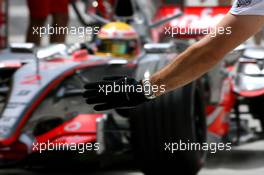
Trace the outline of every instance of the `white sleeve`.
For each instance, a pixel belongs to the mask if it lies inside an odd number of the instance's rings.
[[[230,11],[231,14],[238,15],[264,15],[264,0],[235,0],[235,1]]]

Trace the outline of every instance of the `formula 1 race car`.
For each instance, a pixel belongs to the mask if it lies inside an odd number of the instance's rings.
[[[135,34],[133,29],[123,23],[108,24],[111,30],[117,26],[121,26],[120,30],[127,29],[128,33],[120,32],[130,39],[123,42],[120,38],[116,40],[97,40],[95,44],[100,46],[94,54],[90,46],[85,48],[78,44],[71,46],[62,44],[51,46],[35,52],[33,47],[25,47],[18,45],[11,47],[9,52],[10,56],[16,52],[20,64],[12,72],[13,76],[7,76],[11,81],[0,84],[5,88],[0,120],[0,152],[2,165],[19,165],[33,166],[46,159],[45,163],[39,165],[53,165],[58,166],[58,161],[65,167],[67,160],[85,160],[82,162],[100,165],[123,155],[130,154],[134,155],[138,167],[148,174],[155,172],[177,170],[185,171],[189,174],[195,174],[201,168],[205,158],[205,151],[191,151],[172,153],[164,151],[165,145],[179,141],[202,143],[206,142],[206,129],[204,111],[204,107],[202,103],[203,83],[199,80],[150,103],[144,104],[134,109],[127,110],[119,109],[102,113],[96,113],[91,106],[87,105],[82,97],[84,83],[98,81],[101,77],[122,74],[141,79],[150,75],[163,67],[180,52],[174,43],[155,44],[151,43],[146,44],[142,47],[134,47],[139,45],[137,39],[143,36],[133,38]],[[27,63],[22,64],[19,50],[25,52],[32,52]],[[80,149],[80,145],[85,145],[84,154],[76,154]],[[9,56],[1,58],[1,63],[6,63]],[[168,18],[155,23],[161,24],[173,18]],[[105,55],[106,48],[116,48]],[[110,43],[114,47],[105,47]],[[65,158],[64,153],[70,156]],[[181,45],[180,41],[177,45]]]
[[[147,51],[135,60],[128,61],[124,59],[89,55],[86,50],[77,50],[70,55],[56,56],[27,64],[16,71],[12,79],[12,86],[10,90],[8,99],[5,101],[0,120],[1,155],[2,163],[23,159],[31,155],[43,156],[33,149],[33,145],[40,145],[44,143],[84,143],[99,144],[101,149],[88,152],[99,157],[103,156],[118,155],[132,149],[136,154],[138,163],[146,173],[153,170],[152,164],[160,164],[163,168],[177,161],[180,168],[189,169],[194,173],[198,171],[204,158],[204,152],[183,152],[171,157],[163,151],[164,142],[175,142],[179,140],[195,142],[205,142],[205,118],[202,103],[202,83],[198,81],[180,89],[150,103],[142,105],[133,110],[117,110],[99,114],[94,112],[91,107],[87,106],[82,98],[83,87],[85,83],[99,80],[101,76],[123,74],[140,79],[153,73],[168,63],[170,59],[176,56],[177,52],[165,54],[161,52],[162,48],[167,50],[174,45],[164,44],[150,44],[145,46]],[[95,157],[87,155],[87,159]],[[158,48],[160,53],[149,53],[156,52]],[[161,170],[158,166],[156,170]],[[178,106],[176,108],[170,106]]]
[[[14,46],[9,54],[16,52],[16,58],[23,58],[18,51],[30,52],[26,63],[20,64],[13,70],[10,83],[2,83],[6,90],[0,108],[2,107],[0,118],[0,161],[2,165],[19,165],[29,167],[42,165],[57,166],[61,164],[65,168],[68,161],[100,166],[114,161],[116,157],[132,155],[137,167],[147,174],[160,174],[173,171],[184,172],[188,174],[196,174],[203,165],[206,155],[206,151],[200,150],[177,151],[176,146],[178,142],[202,144],[209,142],[221,142],[229,135],[231,123],[228,118],[236,102],[232,87],[232,79],[224,74],[220,74],[223,64],[219,63],[214,69],[198,80],[150,102],[139,106],[134,109],[119,109],[98,113],[86,104],[82,96],[84,83],[98,81],[101,77],[121,74],[139,79],[146,78],[167,64],[187,47],[186,42],[176,40],[168,43],[147,43],[142,47],[136,57],[130,59],[126,57],[93,53],[90,45],[80,44],[69,46],[63,44],[51,46],[35,52],[33,47]],[[242,51],[238,49],[227,55],[225,60],[241,58]],[[1,63],[11,63],[6,61],[7,57],[3,57]],[[116,48],[123,48],[116,44]],[[110,42],[99,42],[105,44]],[[163,24],[159,22],[155,24]]]
[[[234,93],[237,97],[237,100],[235,110],[235,112],[238,116],[240,113],[238,106],[241,104],[245,104],[249,106],[249,113],[253,115],[254,118],[259,119],[262,127],[262,134],[264,129],[263,103],[264,87],[264,76],[263,72],[264,66],[264,48],[260,47],[252,46],[247,46],[244,51],[243,55],[237,62],[234,66],[229,67],[229,73],[232,78],[232,88]]]

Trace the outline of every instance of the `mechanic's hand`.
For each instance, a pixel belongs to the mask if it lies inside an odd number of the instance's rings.
[[[116,108],[127,108],[134,107],[144,102],[149,101],[145,96],[143,91],[143,87],[141,83],[134,79],[122,76],[122,77],[118,76],[120,77],[107,77],[103,79],[104,80],[100,82],[90,83],[86,84],[85,87],[86,91],[84,92],[83,97],[87,99],[86,100],[87,104],[95,105],[94,109],[98,111],[106,110]]]

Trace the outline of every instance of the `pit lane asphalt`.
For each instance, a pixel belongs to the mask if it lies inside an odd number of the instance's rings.
[[[206,166],[201,171],[198,175],[264,175],[264,141],[259,141],[254,143],[248,144],[235,148],[230,152],[223,152],[215,154],[211,154],[208,158]],[[83,175],[139,175],[144,175],[138,171],[130,170],[110,170],[112,171],[91,173],[88,170],[84,173],[77,173]],[[11,169],[0,170],[0,175],[41,175],[41,173],[36,173],[27,171]],[[44,173],[54,175],[60,174],[60,172],[53,173],[52,172],[48,173]],[[70,175],[72,173],[61,172],[66,175]]]

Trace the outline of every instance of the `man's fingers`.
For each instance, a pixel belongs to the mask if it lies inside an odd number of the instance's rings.
[[[97,90],[88,90],[84,92],[83,95],[84,98],[89,98],[90,97],[97,96],[99,91]]]
[[[96,104],[105,103],[107,99],[106,98],[105,96],[99,96],[101,97],[97,97],[87,98],[86,101],[87,104]]]
[[[107,104],[102,104],[94,106],[94,110],[98,111],[102,111],[111,109],[115,108],[115,105],[111,104],[109,104],[105,103]]]
[[[105,96],[107,95],[105,91],[103,90],[88,90],[84,92],[83,95],[84,99],[85,98],[100,97]]]
[[[104,88],[105,86],[110,85],[113,83],[111,82],[102,81],[100,82],[87,83],[84,87],[86,89],[98,89],[99,91],[100,88]]]
[[[89,83],[85,84],[84,88],[87,89],[98,89],[99,85],[100,85],[99,82],[92,82],[94,83]]]

